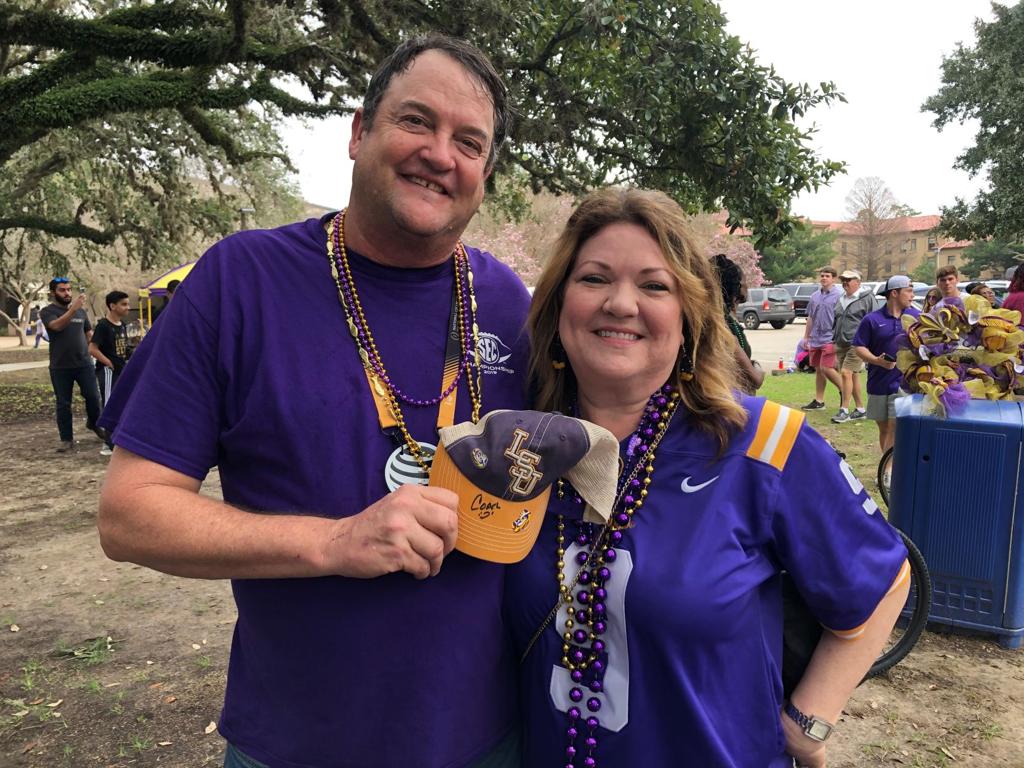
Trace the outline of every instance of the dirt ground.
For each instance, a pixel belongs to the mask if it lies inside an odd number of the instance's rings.
[[[111,562],[101,553],[94,525],[98,490],[108,460],[98,455],[100,444],[76,418],[81,450],[67,457],[54,453],[56,430],[50,417],[35,415],[0,424],[0,718],[0,767],[127,766],[170,766],[177,768],[219,765],[224,743],[212,725],[219,713],[235,610],[227,583],[173,578],[136,566]],[[1003,650],[992,640],[927,632],[913,654],[885,677],[864,684],[851,699],[831,747],[830,768],[877,766],[1024,766],[1024,652]],[[220,493],[216,473],[203,488],[207,494]]]

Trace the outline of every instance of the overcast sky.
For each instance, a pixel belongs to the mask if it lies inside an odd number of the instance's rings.
[[[817,193],[800,196],[793,205],[794,212],[819,220],[846,219],[844,200],[857,177],[876,176],[883,178],[897,199],[925,214],[938,213],[940,205],[950,203],[956,194],[970,198],[981,183],[952,168],[955,157],[971,144],[972,126],[949,126],[941,134],[931,126],[932,114],[920,112],[921,103],[939,89],[941,58],[953,52],[958,41],[973,46],[973,20],[992,18],[989,0],[859,0],[718,0],[729,19],[728,30],[753,47],[761,64],[773,64],[782,76],[792,82],[834,81],[849,101],[813,110],[808,119],[819,127],[813,143],[824,157],[847,162],[848,172]],[[299,173],[301,192],[308,201],[330,207],[342,207],[348,200],[350,167],[347,157],[348,120],[335,119],[290,125],[283,134]]]

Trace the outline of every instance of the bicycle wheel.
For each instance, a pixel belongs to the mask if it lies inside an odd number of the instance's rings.
[[[917,642],[927,623],[931,598],[931,581],[925,560],[917,547],[907,535],[897,529],[907,547],[911,582],[907,602],[888,640],[881,653],[865,676],[865,680],[885,672],[905,658]]]
[[[879,463],[876,477],[878,489],[887,508],[890,504],[891,474],[894,447],[889,447],[883,454]]]

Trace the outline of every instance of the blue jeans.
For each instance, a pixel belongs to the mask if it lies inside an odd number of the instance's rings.
[[[92,430],[96,425],[100,415],[100,400],[94,365],[89,365],[78,368],[70,369],[49,369],[56,402],[56,419],[61,441],[68,442],[73,440],[72,401],[74,383],[78,382],[79,390],[86,403],[87,419],[87,427]]]
[[[514,730],[489,753],[472,764],[469,768],[519,768],[521,760],[520,755],[520,743],[518,730]],[[264,764],[246,755],[229,743],[226,752],[224,762],[224,768],[270,768]]]

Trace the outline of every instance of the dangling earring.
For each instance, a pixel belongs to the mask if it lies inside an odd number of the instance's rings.
[[[567,357],[559,336],[556,332],[552,341],[550,349],[551,355],[551,365],[554,370],[562,370],[566,368]]]
[[[690,341],[684,330],[683,344],[681,344],[678,368],[679,372],[679,376],[682,381],[691,381],[695,378],[694,365],[694,360],[690,350]]]

